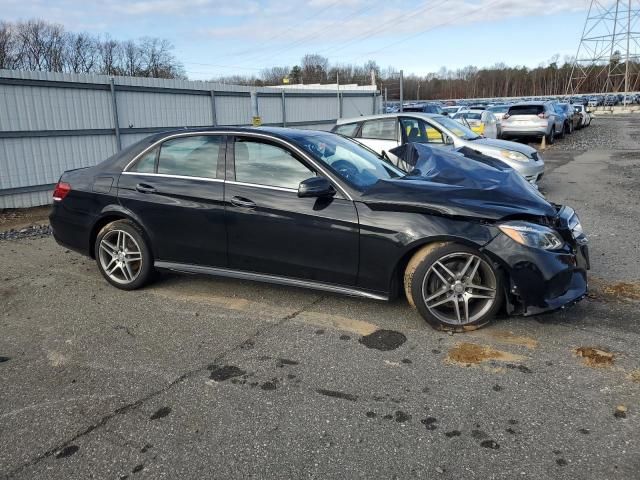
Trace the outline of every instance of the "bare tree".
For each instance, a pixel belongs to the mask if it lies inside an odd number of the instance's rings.
[[[17,60],[15,51],[16,45],[15,33],[12,25],[6,22],[0,22],[0,69],[12,69],[16,68]]]
[[[93,72],[98,64],[100,51],[99,45],[97,40],[84,33],[78,34],[68,34],[66,49],[66,64],[68,71],[75,73],[88,73]]]
[[[327,58],[317,54],[307,54],[302,59],[301,65],[302,71],[302,80],[304,84],[315,83],[323,83],[327,81],[327,74],[329,67],[329,62]]]

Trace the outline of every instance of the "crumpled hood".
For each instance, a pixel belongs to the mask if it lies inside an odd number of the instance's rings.
[[[380,180],[363,194],[362,201],[374,209],[381,209],[411,211],[428,211],[445,215],[482,218],[489,220],[498,220],[514,216],[555,217],[557,213],[555,208],[543,198],[541,194],[520,175],[503,162],[483,155],[475,155],[473,160],[458,153],[449,152],[422,144],[410,143],[389,151],[406,166],[413,166],[413,170],[405,177],[398,179]]]

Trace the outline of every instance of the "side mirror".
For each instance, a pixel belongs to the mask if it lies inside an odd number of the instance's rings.
[[[442,114],[445,116],[449,116],[449,112],[445,111],[444,110]]]
[[[450,136],[446,135],[445,138],[445,145],[454,145],[454,141],[453,140]]]
[[[300,183],[298,189],[298,197],[302,198],[315,197],[333,197],[336,193],[336,191],[329,181],[325,177],[316,176],[305,180]]]

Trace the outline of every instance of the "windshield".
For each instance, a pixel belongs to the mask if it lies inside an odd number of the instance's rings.
[[[405,173],[385,161],[370,150],[353,140],[334,134],[322,132],[301,131],[288,134],[288,138],[319,161],[328,167],[342,179],[354,188],[360,191],[364,191],[380,180],[395,178],[406,175]]]
[[[447,117],[434,117],[436,118],[431,118],[431,120],[444,127],[448,129],[452,133],[459,138],[466,140],[473,140],[477,139],[481,137],[468,128],[463,125],[455,120]]]

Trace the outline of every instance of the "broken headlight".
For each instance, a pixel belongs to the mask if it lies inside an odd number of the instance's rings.
[[[548,227],[527,222],[521,221],[513,221],[499,225],[498,228],[513,240],[522,245],[548,250],[556,250],[564,247],[564,241],[558,233],[552,229]]]

